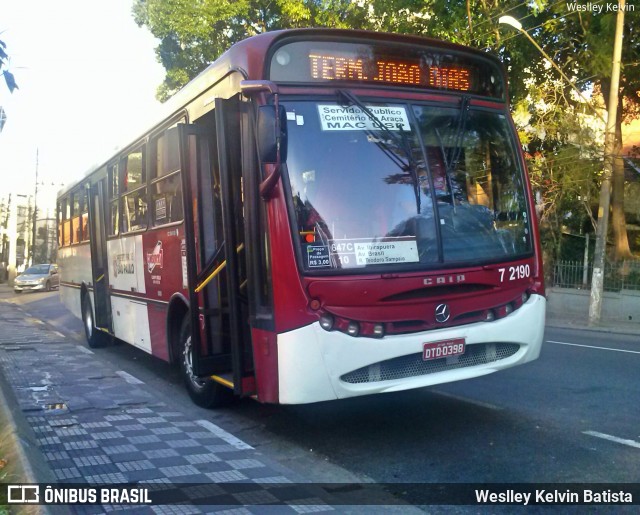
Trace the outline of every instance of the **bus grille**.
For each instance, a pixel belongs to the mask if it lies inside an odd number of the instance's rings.
[[[467,346],[465,354],[461,356],[452,358],[443,358],[427,361],[422,360],[422,353],[411,354],[372,364],[350,372],[342,376],[340,380],[354,384],[367,383],[399,379],[418,376],[495,362],[512,356],[519,350],[520,345],[512,343],[487,343],[483,344],[475,344]]]

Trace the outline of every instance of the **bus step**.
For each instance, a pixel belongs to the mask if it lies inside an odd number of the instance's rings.
[[[223,373],[225,374],[212,375],[211,377],[214,381],[219,383],[229,388],[233,389],[234,387],[233,378],[233,374],[231,373]]]

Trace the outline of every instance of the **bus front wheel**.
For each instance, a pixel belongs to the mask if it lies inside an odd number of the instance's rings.
[[[191,329],[188,317],[185,318],[182,323],[180,334],[180,369],[189,395],[194,403],[200,407],[209,408],[221,407],[230,404],[234,398],[232,390],[208,378],[203,378],[195,376],[193,370],[193,355],[194,349],[192,343]]]
[[[95,326],[92,306],[88,294],[82,296],[82,318],[88,346],[92,348],[101,347],[104,343],[103,335],[98,331],[97,331]]]

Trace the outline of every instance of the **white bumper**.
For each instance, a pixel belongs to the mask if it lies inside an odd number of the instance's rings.
[[[481,376],[534,360],[539,356],[544,330],[546,298],[533,294],[526,303],[507,317],[491,322],[484,322],[412,334],[387,336],[382,339],[351,337],[338,331],[327,332],[316,323],[278,336],[279,401],[283,404],[299,404],[417,388]],[[341,380],[341,376],[366,366],[401,356],[422,353],[424,343],[444,340],[465,337],[467,349],[474,344],[489,343],[510,343],[520,345],[519,350],[509,357],[492,362],[408,377],[354,384]]]

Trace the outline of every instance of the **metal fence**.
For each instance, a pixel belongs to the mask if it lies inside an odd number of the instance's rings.
[[[604,291],[617,292],[621,290],[640,290],[640,261],[621,261],[623,262],[605,263],[604,280]],[[559,261],[554,264],[553,269],[552,286],[565,288],[590,289],[593,269],[593,264],[574,261]]]

